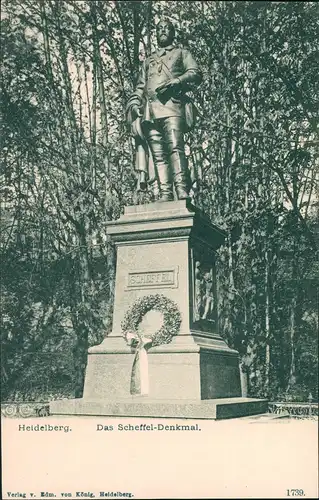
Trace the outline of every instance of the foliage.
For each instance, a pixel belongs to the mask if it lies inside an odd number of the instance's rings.
[[[135,83],[139,63],[154,46],[154,24],[162,14],[168,15],[176,25],[177,41],[190,49],[203,68],[204,82],[193,97],[200,114],[196,128],[186,136],[189,164],[193,176],[193,199],[228,235],[218,255],[219,283],[219,314],[222,335],[240,352],[242,369],[250,395],[307,398],[309,392],[317,394],[317,362],[318,210],[317,190],[318,186],[318,73],[317,69],[318,5],[314,2],[201,2],[151,1],[126,2],[6,0],[3,5],[1,104],[2,112],[1,221],[3,381],[3,398],[27,395],[35,400],[44,389],[40,382],[51,372],[47,394],[60,394],[61,384],[68,388],[68,394],[81,395],[88,346],[99,342],[111,328],[115,262],[115,255],[105,234],[104,220],[116,219],[126,205],[144,202],[143,195],[134,194],[133,147],[124,118],[125,103]],[[47,371],[40,368],[42,355]]]

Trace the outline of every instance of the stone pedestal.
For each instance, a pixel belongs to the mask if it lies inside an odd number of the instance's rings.
[[[207,217],[185,200],[127,207],[119,220],[107,224],[107,231],[117,248],[117,258],[113,325],[112,332],[102,343],[89,349],[83,399],[51,402],[50,407],[51,414],[82,414],[202,418],[225,418],[267,412],[267,401],[245,398],[241,398],[241,388],[238,353],[228,347],[218,332],[217,303],[218,297],[216,282],[215,253],[224,240],[224,232],[211,224]],[[146,295],[159,293],[175,302],[180,312],[182,321],[179,332],[170,343],[152,347],[147,351],[148,369],[148,394],[143,396],[131,394],[131,377],[135,351],[126,344],[122,334],[121,323],[127,311],[137,299]]]

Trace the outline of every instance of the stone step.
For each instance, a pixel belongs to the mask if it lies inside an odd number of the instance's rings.
[[[212,419],[216,420],[242,417],[266,413],[268,409],[268,401],[264,399],[243,398],[226,398],[206,400],[153,400],[143,397],[136,398],[127,398],[120,400],[95,400],[79,399],[55,401],[50,403],[50,415],[78,415],[111,416],[134,417],[179,418],[198,419]]]

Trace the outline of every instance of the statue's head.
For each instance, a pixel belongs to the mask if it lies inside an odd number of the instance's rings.
[[[210,272],[205,272],[204,277],[205,281],[211,281],[212,279],[212,270],[208,271]]]
[[[172,44],[173,41],[175,37],[175,29],[173,23],[167,19],[161,19],[156,26],[156,28],[157,42],[160,47],[165,47]]]

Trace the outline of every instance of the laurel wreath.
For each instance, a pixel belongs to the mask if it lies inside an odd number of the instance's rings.
[[[156,346],[170,343],[173,337],[178,334],[181,323],[181,315],[177,305],[175,302],[161,294],[151,294],[137,299],[126,313],[121,324],[123,335],[127,343],[132,340],[132,336],[137,342],[142,341],[142,334],[137,330],[145,314],[152,310],[157,310],[163,314],[163,324],[161,328],[148,337],[150,337],[152,346]]]

